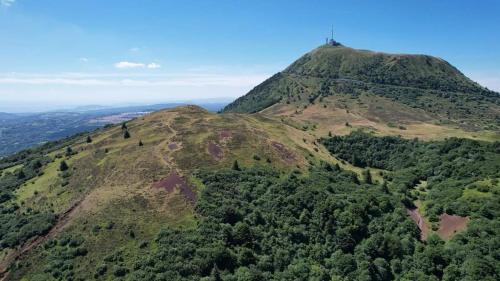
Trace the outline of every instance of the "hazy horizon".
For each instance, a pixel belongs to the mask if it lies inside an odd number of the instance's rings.
[[[205,99],[171,100],[170,101],[166,100],[154,102],[136,102],[114,103],[106,103],[70,104],[66,103],[62,104],[40,104],[32,103],[28,104],[16,103],[8,104],[10,103],[4,103],[0,104],[0,113],[23,114],[51,112],[52,111],[69,111],[90,110],[94,107],[97,109],[101,108],[119,108],[124,107],[145,106],[167,104],[190,104],[199,105],[222,104],[228,104],[235,100],[232,98],[209,98]],[[90,109],[84,109],[87,107],[92,108]]]

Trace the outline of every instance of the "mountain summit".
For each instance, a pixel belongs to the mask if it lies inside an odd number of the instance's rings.
[[[386,124],[397,120],[381,116],[376,112],[388,114],[395,111],[412,113],[402,119],[403,123],[412,124],[424,121],[436,125],[451,125],[467,130],[489,129],[498,130],[500,122],[500,97],[498,93],[489,90],[474,82],[449,63],[442,59],[425,55],[391,54],[355,49],[338,45],[326,44],[304,55],[284,70],[276,74],[256,87],[247,94],[224,108],[223,112],[241,112],[247,113],[264,112],[281,115],[298,115],[310,107],[317,107],[316,111],[331,111],[339,108],[348,109],[347,103],[357,102],[351,106],[351,111],[370,120],[375,120]],[[362,113],[363,105],[372,107],[372,112]],[[339,102],[343,98],[348,98],[343,102]],[[291,110],[292,114],[283,114]]]
[[[384,53],[353,49],[348,47],[324,45],[303,56],[287,68],[284,72],[290,74],[318,77],[330,79],[344,79],[367,83],[373,83],[447,91],[464,92],[480,92],[484,89],[467,78],[454,67],[444,60],[432,56],[422,55],[388,54]]]

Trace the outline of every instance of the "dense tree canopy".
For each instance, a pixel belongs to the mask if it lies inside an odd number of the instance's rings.
[[[337,136],[323,140],[324,145],[335,155],[359,167],[373,167],[388,170],[385,177],[397,191],[416,199],[428,201],[426,212],[434,219],[445,211],[450,214],[458,214],[467,216],[478,213],[486,214],[490,212],[489,217],[498,217],[500,210],[499,201],[500,189],[498,182],[500,175],[500,142],[486,143],[465,139],[452,138],[441,141],[425,142],[417,140],[407,140],[397,137],[376,137],[360,132],[355,132],[350,135],[342,137]],[[417,185],[423,181],[427,182],[425,190],[413,190]],[[463,195],[470,193],[477,194],[477,192],[484,195],[479,198]]]

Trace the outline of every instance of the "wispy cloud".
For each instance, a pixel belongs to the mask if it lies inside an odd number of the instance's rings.
[[[14,4],[16,0],[0,0],[0,5],[7,7],[9,7],[13,4]]]
[[[122,61],[114,64],[115,68],[122,69],[134,69],[141,68],[156,69],[161,68],[161,65],[153,62],[148,64],[144,63],[130,62],[126,61]]]
[[[13,73],[9,74],[0,74],[0,85],[67,85],[90,86],[127,86],[148,87],[171,86],[193,86],[197,87],[210,86],[218,86],[241,87],[255,86],[270,76],[267,74],[220,74],[182,73],[176,74],[170,73],[166,73],[154,75],[145,75],[135,74],[125,75],[118,73],[93,74],[89,73],[67,73],[46,75],[42,74],[34,74]]]
[[[125,61],[120,61],[122,62],[115,63],[115,67],[119,69],[125,69],[140,68],[144,68],[145,66],[145,64],[141,63],[137,63]]]
[[[147,71],[143,69],[134,69],[127,71],[118,70],[108,73],[84,72],[62,73],[0,73],[0,111],[27,110],[33,110],[42,106],[62,107],[75,104],[83,105],[88,104],[104,104],[115,105],[119,102],[124,103],[157,103],[184,100],[196,100],[210,98],[233,98],[243,95],[270,76],[270,74],[226,71],[222,73],[208,72],[199,72],[195,73],[187,71],[175,73],[160,71]]]
[[[83,63],[86,63],[90,60],[88,58],[82,57],[78,59],[80,60],[79,61]]]
[[[147,65],[147,68],[152,69],[156,69],[161,68],[161,65],[160,65],[156,63],[151,63]]]

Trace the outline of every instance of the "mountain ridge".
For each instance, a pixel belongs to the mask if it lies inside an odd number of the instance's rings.
[[[465,131],[500,131],[500,95],[482,86],[468,78],[451,64],[442,59],[426,55],[392,54],[353,49],[348,47],[323,45],[302,56],[282,71],[274,75],[244,95],[225,107],[221,112],[234,112],[249,113],[262,112],[269,115],[295,117],[309,107],[316,107],[316,111],[334,118],[337,117],[327,107],[328,101],[344,97],[360,103],[369,104],[365,96],[373,96],[405,107],[408,112],[419,110],[431,117],[429,122],[434,125],[439,125],[444,129],[456,127]],[[418,118],[407,118],[409,123],[422,123]],[[276,106],[280,112],[286,111],[293,112],[285,115],[272,111]],[[364,113],[363,117],[368,120],[378,117]],[[333,103],[333,108],[343,108],[342,105]],[[349,111],[360,111],[359,106],[355,106]],[[391,120],[378,120],[387,125]],[[381,109],[390,113],[391,107]],[[317,104],[323,105],[326,109],[321,109]]]

